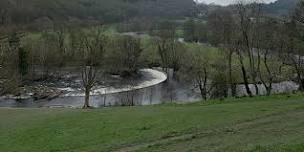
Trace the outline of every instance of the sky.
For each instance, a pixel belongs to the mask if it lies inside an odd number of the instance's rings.
[[[199,2],[203,2],[207,4],[213,3],[219,5],[228,5],[236,2],[240,0],[198,0]],[[262,0],[262,2],[268,3],[276,1],[277,0]],[[247,0],[241,0],[244,1],[249,1]]]

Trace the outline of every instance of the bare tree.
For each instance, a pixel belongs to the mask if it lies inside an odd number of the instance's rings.
[[[262,4],[257,3],[249,4],[247,5],[240,1],[236,6],[238,17],[237,21],[240,34],[238,35],[237,50],[242,70],[243,77],[246,89],[248,95],[251,96],[253,95],[249,87],[249,81],[248,79],[249,77],[255,87],[255,91],[257,95],[259,94],[258,81],[258,73],[257,75],[258,68],[258,64],[259,64],[256,58],[256,54],[260,55],[259,54],[258,50],[255,48],[260,46],[258,44],[260,36],[258,32],[256,32],[258,28],[260,28],[259,24],[262,16],[261,5]],[[249,64],[248,66],[249,72],[247,72],[247,69],[245,64],[244,59],[248,59]]]
[[[97,70],[93,65],[87,65],[82,68],[82,79],[85,92],[85,101],[83,107],[84,109],[89,108],[90,108],[89,99],[90,101],[90,93],[95,84],[96,80],[96,76],[98,71]]]
[[[62,71],[61,71],[63,66],[65,66],[67,53],[67,48],[66,43],[65,45],[67,35],[66,31],[66,27],[63,25],[56,25],[56,27],[54,29],[55,36],[55,40],[56,48],[58,52],[57,62],[59,70],[58,72],[59,77],[61,77]]]
[[[238,57],[239,62],[241,66],[241,70],[244,83],[247,94],[251,97],[253,96],[253,95],[249,87],[248,75],[247,72],[244,62],[244,57],[240,48],[239,42],[236,46],[236,49]]]
[[[216,45],[220,45],[220,46],[224,53],[224,55],[227,60],[226,64],[228,65],[228,70],[227,70],[229,77],[229,82],[228,82],[230,86],[231,94],[234,98],[236,95],[236,83],[237,83],[234,77],[235,77],[233,73],[233,57],[236,51],[235,45],[236,37],[234,33],[238,32],[236,28],[235,18],[234,18],[232,13],[229,9],[221,8],[215,10],[211,12],[208,18],[208,24],[209,30],[213,34],[209,34],[209,39],[211,36],[212,43]]]
[[[207,55],[204,54],[202,50],[198,47],[197,47],[190,50],[188,50],[188,52],[184,58],[182,66],[180,73],[179,73],[183,80],[188,81],[189,81],[194,84],[194,87],[199,89],[202,99],[207,100],[209,92],[210,92],[212,87],[208,87],[208,82],[211,77],[211,65],[210,60]]]
[[[300,91],[304,91],[304,64],[303,60],[304,52],[303,53],[304,48],[303,43],[304,45],[304,38],[303,40],[304,34],[303,36],[304,27],[303,23],[304,13],[303,8],[304,10],[304,1],[300,0],[296,8],[291,17],[291,20],[285,22],[284,27],[282,30],[283,32],[280,33],[283,38],[282,39],[280,50],[280,56],[283,61],[284,64],[293,67],[296,73],[296,80],[299,84],[299,89]]]
[[[173,48],[173,41],[169,40],[161,39],[163,40],[159,40],[158,45],[158,51],[161,58],[162,64],[162,66],[167,73],[168,73],[169,64],[169,60],[168,58],[169,54],[169,50]]]
[[[303,47],[304,40],[302,39],[303,35],[302,34],[304,30],[295,20],[291,20],[290,22],[286,23],[284,30],[285,32],[281,34],[283,34],[285,39],[283,40],[286,40],[281,43],[284,44],[281,49],[281,57],[283,60],[284,64],[292,67],[295,71],[297,76],[297,80],[299,84],[300,85],[299,90],[304,91],[304,67],[303,58],[304,54],[303,49],[304,51],[304,45]]]
[[[83,87],[85,91],[85,100],[83,108],[89,108],[90,106],[89,102],[90,98],[90,93],[96,82],[97,75],[100,71],[97,69],[102,65],[106,42],[106,38],[101,28],[93,28],[88,31],[82,31],[79,36],[80,40],[80,54],[83,58],[82,59],[82,75]]]
[[[22,83],[22,75],[20,67],[20,58],[21,38],[23,37],[23,33],[13,32],[9,33],[5,36],[3,33],[3,37],[0,38],[0,49],[1,53],[0,57],[1,63],[0,73],[1,71],[0,78],[1,84],[2,84],[0,88],[0,94],[18,94],[19,92],[19,88]]]
[[[258,43],[258,47],[256,48],[257,52],[258,52],[256,57],[258,61],[258,71],[259,79],[266,89],[266,95],[270,95],[272,90],[272,86],[274,82],[278,80],[282,73],[282,69],[284,65],[281,59],[280,58],[280,53],[285,45],[284,38],[281,33],[284,33],[281,27],[281,22],[273,19],[267,18],[266,18],[262,24],[261,22],[261,28],[259,28],[256,32],[261,36]]]
[[[180,62],[183,54],[184,52],[183,45],[176,41],[176,36],[175,34],[176,30],[176,26],[172,23],[168,22],[164,22],[166,23],[161,24],[160,29],[158,33],[158,38],[157,42],[158,52],[162,62],[162,66],[167,73],[168,75],[168,69],[171,68],[173,69],[173,73],[175,76],[175,73],[179,70],[180,66]]]
[[[5,41],[6,37],[5,37],[1,35],[0,36],[0,69],[3,68],[4,63],[5,59],[5,53],[4,48],[5,50],[5,43],[4,45]]]
[[[140,58],[142,54],[143,50],[141,44],[141,40],[138,38],[130,36],[121,36],[112,39],[111,43],[110,48],[107,54],[108,71],[112,72],[113,73],[119,74],[125,77],[131,76],[137,73],[138,70],[140,66]]]
[[[122,59],[122,67],[125,67],[123,71],[130,73],[136,73],[138,69],[139,63],[139,57],[140,57],[143,50],[141,47],[141,43],[140,39],[127,36],[122,38],[122,41],[119,42],[122,43],[117,45],[121,45],[120,51]]]
[[[35,51],[37,54],[38,61],[42,68],[42,79],[48,79],[50,75],[51,67],[54,67],[56,63],[58,54],[54,53],[54,49],[56,51],[57,49],[55,40],[52,32],[44,31],[43,31],[41,35],[41,39],[35,44],[33,44],[38,46],[33,48],[35,49]]]

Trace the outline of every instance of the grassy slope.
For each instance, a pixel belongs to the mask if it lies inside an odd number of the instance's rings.
[[[152,146],[147,149],[143,147],[142,151],[168,151],[172,150],[183,151],[201,151],[202,149],[210,151],[215,151],[223,149],[232,151],[241,150],[264,150],[277,148],[281,149],[291,148],[288,144],[296,144],[295,148],[303,148],[304,140],[301,136],[304,132],[304,104],[303,95],[294,95],[290,97],[282,96],[249,98],[239,99],[228,99],[224,101],[216,101],[220,104],[199,103],[186,105],[169,105],[138,107],[129,107],[89,110],[71,109],[10,109],[4,108],[0,109],[0,151],[8,152],[13,151],[31,152],[50,151],[108,151],[134,145],[140,145],[144,143],[151,143],[155,141],[160,141],[172,137],[187,134],[193,134],[196,138],[185,140],[170,141],[169,144],[161,144]]]

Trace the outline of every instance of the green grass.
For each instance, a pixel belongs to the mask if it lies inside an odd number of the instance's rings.
[[[281,95],[269,97],[263,97],[221,100],[182,105],[174,104],[152,106],[134,107],[124,107],[101,109],[84,110],[80,109],[20,109],[0,108],[0,152],[48,152],[71,151],[82,152],[109,151],[133,147],[134,150],[143,151],[246,151],[280,151],[288,150],[292,151],[303,150],[304,139],[301,137],[304,133],[304,95],[300,94],[290,96],[286,95]],[[189,138],[174,140],[174,137],[182,137],[190,134],[194,138]],[[157,142],[157,144],[148,144]]]

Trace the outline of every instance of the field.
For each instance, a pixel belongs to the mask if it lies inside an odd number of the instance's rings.
[[[85,110],[79,109],[22,109],[0,108],[0,152],[46,152],[73,151],[77,152],[114,151],[223,151],[304,151],[304,94],[295,94],[293,95],[280,95],[269,97],[241,98],[242,99],[228,99],[221,101],[212,101],[183,105],[172,104],[166,105],[135,107],[119,107],[115,108]]]

